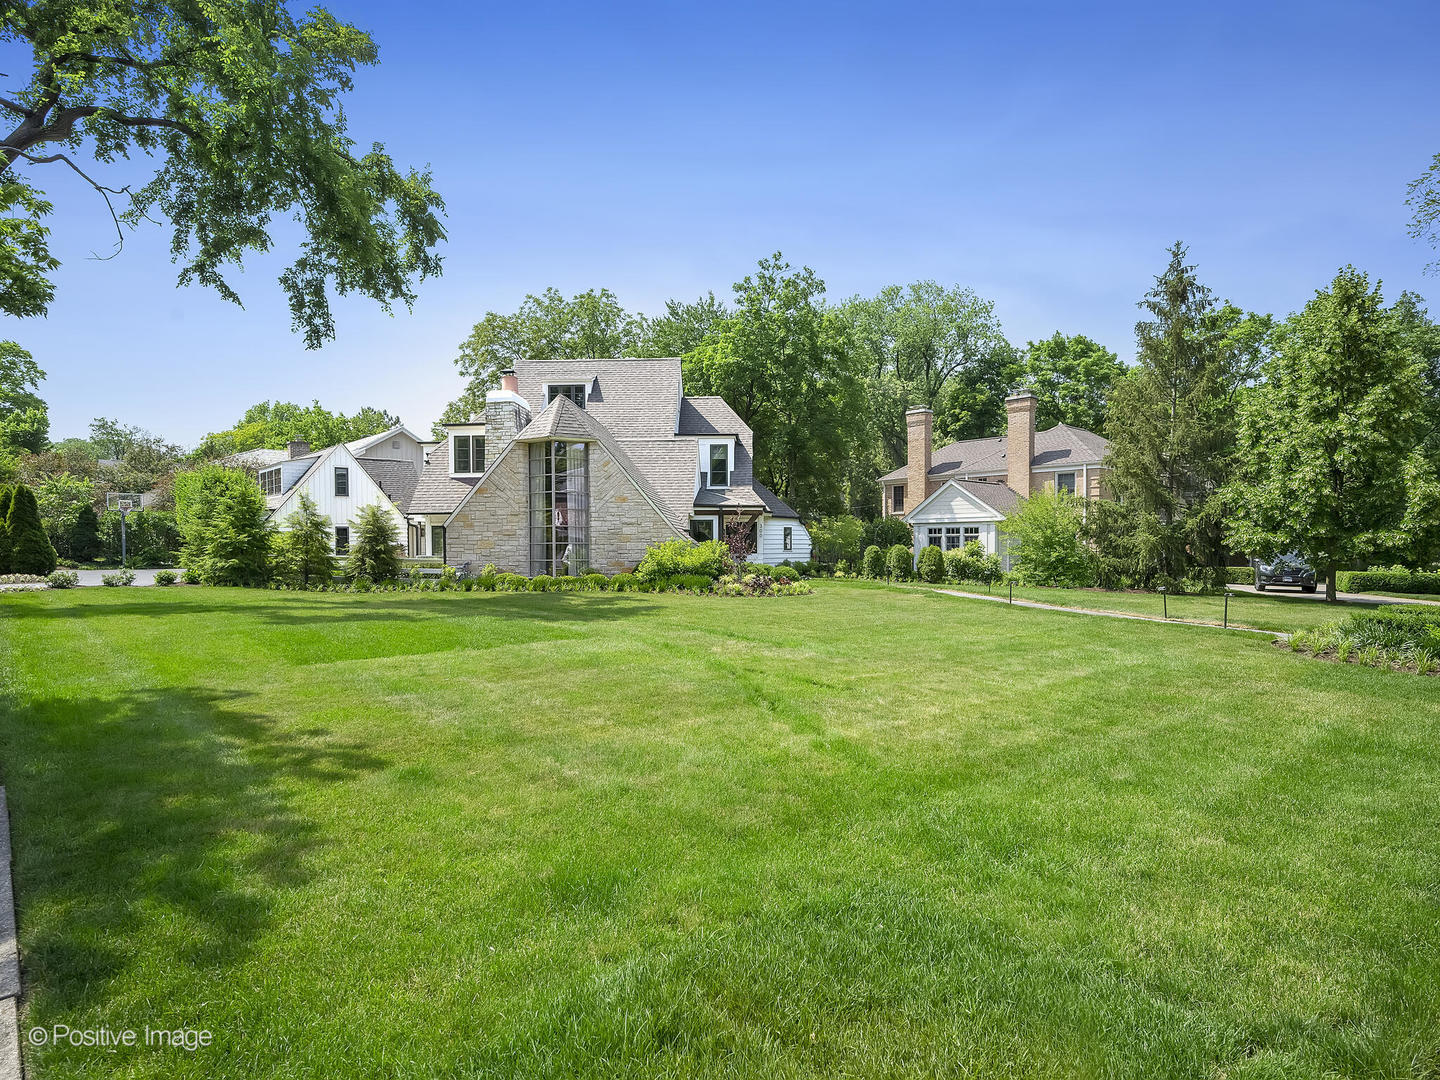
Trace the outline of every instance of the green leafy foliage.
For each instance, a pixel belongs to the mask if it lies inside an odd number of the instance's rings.
[[[174,571],[168,570],[159,570],[154,576],[154,584],[163,587],[174,585],[177,579],[177,575]]]
[[[825,565],[834,565],[841,561],[858,563],[862,556],[862,541],[865,534],[866,523],[852,515],[837,515],[821,519],[810,528],[814,560]]]
[[[944,553],[941,548],[935,545],[928,545],[921,550],[918,560],[917,573],[920,580],[929,583],[939,583],[945,580],[945,562]]]
[[[9,497],[9,506],[5,519],[5,531],[7,535],[8,562],[4,572],[45,576],[55,570],[57,555],[43,525],[35,495],[29,487],[23,484],[14,486]]]
[[[1326,577],[1327,598],[1335,599],[1335,568],[1395,547],[1409,535],[1433,534],[1440,525],[1440,501],[1433,480],[1440,467],[1440,453],[1429,441],[1432,421],[1423,360],[1365,274],[1348,267],[1281,328],[1277,353],[1265,369],[1266,380],[1242,401],[1240,444],[1245,465],[1240,478],[1227,491],[1233,510],[1229,537],[1243,550],[1266,556],[1294,550]]]
[[[657,544],[650,545],[635,571],[636,577],[642,581],[652,583],[680,575],[698,575],[714,579],[731,570],[731,557],[727,545],[721,541],[708,541],[696,543],[673,539]]]
[[[268,577],[272,539],[265,498],[250,476],[242,470],[211,465],[175,476],[176,521],[182,540],[182,558],[187,580],[209,585],[231,585],[250,586],[262,584]]]
[[[13,226],[0,232],[0,269],[35,315],[47,305],[52,262],[41,220],[47,210],[29,178],[13,171],[17,158],[64,169],[69,160],[48,152],[54,142],[81,149],[102,166],[124,159],[157,158],[157,172],[121,205],[117,229],[157,215],[169,218],[180,284],[199,283],[239,302],[224,273],[250,253],[271,249],[270,223],[277,216],[297,218],[305,236],[300,254],[281,276],[295,326],[312,348],[335,335],[329,292],[368,296],[385,307],[413,302],[415,283],[440,271],[441,202],[424,172],[400,173],[379,143],[358,154],[340,105],[357,67],[378,61],[371,37],[318,8],[299,18],[283,4],[190,6],[147,2],[86,5],[41,0],[5,8],[0,39],[32,54],[28,81],[3,104],[17,122],[7,141],[0,204]]]
[[[1011,566],[1018,579],[1025,584],[1058,587],[1089,587],[1095,584],[1094,556],[1083,539],[1084,517],[1084,500],[1068,493],[1045,490],[1031,495],[1004,521],[1003,530],[1012,542]]]
[[[872,543],[864,552],[861,568],[863,576],[870,579],[882,579],[885,575],[885,563],[886,557],[884,549]]]
[[[400,570],[400,542],[398,526],[393,515],[380,505],[372,503],[361,508],[352,527],[352,539],[347,561],[347,573],[356,578],[364,577],[373,582],[387,582],[398,578]]]
[[[898,517],[880,517],[866,523],[861,542],[866,547],[874,545],[887,549],[896,544],[909,544],[912,539],[911,527]]]
[[[1372,568],[1366,571],[1342,571],[1337,574],[1337,590],[1348,593],[1390,592],[1425,595],[1440,595],[1440,573],[1413,571],[1403,567],[1383,568]]]
[[[28,352],[12,341],[0,341],[0,453],[13,454],[19,452],[38,453],[48,446],[49,420],[45,403],[36,392],[45,375]],[[6,241],[3,231],[4,222],[0,219],[0,264],[3,264]],[[0,299],[0,311],[10,307],[4,299]]]
[[[78,574],[74,570],[62,569],[56,569],[49,574],[46,579],[48,586],[53,589],[63,589],[77,587],[79,580]]]
[[[68,527],[66,544],[69,557],[78,560],[93,560],[101,553],[101,541],[99,525],[99,518],[90,502],[85,502],[77,509],[73,520]]]
[[[282,531],[278,534],[273,545],[277,576],[288,583],[306,587],[313,582],[327,582],[334,576],[335,565],[332,538],[332,524],[328,518],[321,514],[310,495],[301,491],[296,509],[286,517]]]
[[[1040,430],[1061,423],[1103,433],[1105,429],[1107,402],[1110,391],[1126,370],[1116,354],[1083,335],[1067,335],[1057,332],[1049,338],[1027,344],[1025,353],[1010,383],[1033,390],[1038,400],[1036,422]]]
[[[911,576],[914,556],[911,548],[904,544],[895,544],[888,549],[885,558],[885,576],[892,580],[906,580]]]
[[[304,441],[317,449],[378,434],[400,425],[399,417],[377,408],[366,406],[349,416],[327,410],[314,400],[308,407],[289,402],[265,401],[250,407],[233,427],[225,431],[207,435],[195,452],[197,459],[208,460],[253,449],[286,449],[291,441]]]
[[[944,552],[945,577],[952,582],[977,582],[981,584],[992,584],[1002,577],[1001,560],[998,554],[987,553],[978,541],[972,541],[960,547]]]

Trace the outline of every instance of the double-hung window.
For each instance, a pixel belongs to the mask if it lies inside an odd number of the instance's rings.
[[[966,525],[963,530],[963,541],[966,545],[971,542],[979,542],[980,536],[980,529],[978,525]]]
[[[1073,495],[1076,490],[1076,474],[1072,472],[1057,473],[1055,485],[1057,492],[1066,492]]]
[[[334,470],[334,495],[338,497],[348,496],[348,467],[336,467]]]
[[[430,554],[443,560],[445,556],[445,526],[433,525],[430,529],[431,550]]]
[[[948,551],[962,546],[962,534],[960,526],[947,526],[945,529],[945,536],[944,549]]]
[[[334,530],[334,553],[337,555],[343,555],[347,553],[349,548],[349,533],[350,531],[348,526],[336,526]]]
[[[942,528],[937,526],[932,526],[927,529],[927,545],[932,546],[940,546],[942,539]]]
[[[904,512],[904,495],[905,489],[903,485],[897,485],[893,487],[892,500],[892,508],[894,513],[898,514]]]
[[[700,486],[712,488],[724,488],[729,486],[732,469],[729,444],[724,442],[710,443],[702,452]]]
[[[453,473],[460,475],[477,475],[485,472],[485,440],[483,435],[458,434],[453,437],[454,447]]]

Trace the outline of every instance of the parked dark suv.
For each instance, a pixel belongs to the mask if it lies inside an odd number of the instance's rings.
[[[1252,561],[1255,569],[1255,587],[1259,592],[1272,585],[1296,585],[1305,593],[1316,593],[1317,585],[1315,570],[1295,553],[1288,553],[1268,559],[1256,559]]]

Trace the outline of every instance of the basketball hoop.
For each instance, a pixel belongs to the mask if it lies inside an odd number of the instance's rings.
[[[128,554],[127,549],[127,533],[126,526],[129,513],[143,511],[143,501],[141,493],[123,493],[113,492],[107,494],[107,509],[118,511],[121,516],[122,568],[126,567]]]

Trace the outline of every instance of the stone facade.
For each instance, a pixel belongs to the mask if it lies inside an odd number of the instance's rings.
[[[530,575],[528,496],[528,444],[520,444],[497,461],[447,527],[447,562],[458,566],[468,562],[476,570],[491,562],[501,571]],[[601,445],[591,442],[589,458],[590,506],[589,540],[591,569],[608,574],[632,570],[650,545],[673,537],[677,534]]]

